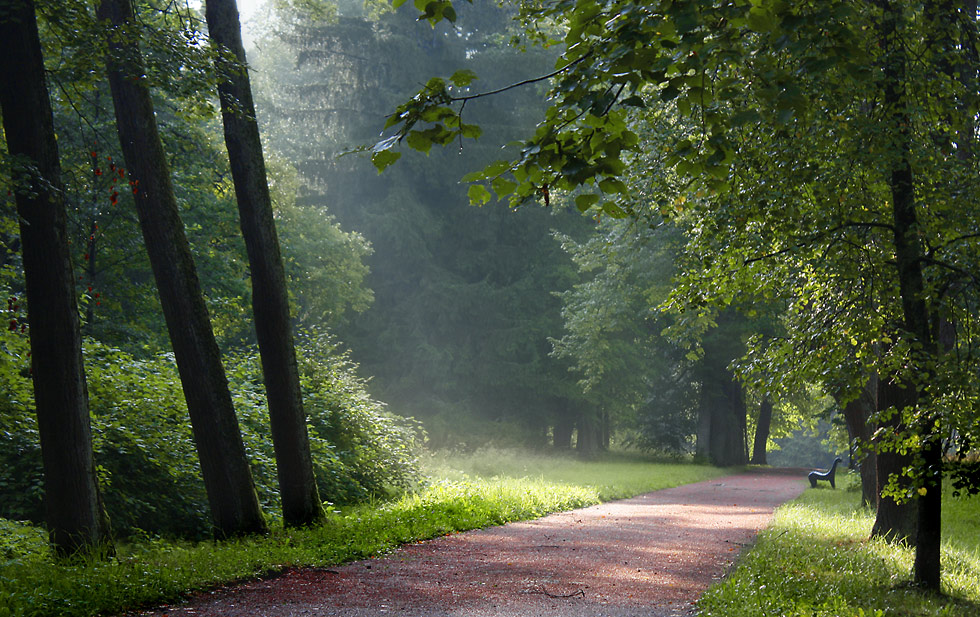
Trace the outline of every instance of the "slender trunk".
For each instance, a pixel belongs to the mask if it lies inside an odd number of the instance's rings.
[[[241,65],[233,70],[217,66],[222,79],[218,86],[225,136],[251,274],[253,314],[264,375],[285,525],[296,526],[309,525],[323,520],[324,514],[314,474],[291,325],[286,280],[273,214],[258,126],[256,120],[238,14],[235,0],[206,0],[206,16],[210,37],[218,49],[229,50]]]
[[[169,168],[158,132],[149,91],[145,81],[130,0],[103,0],[99,8],[99,18],[110,22],[113,28],[108,37],[109,54],[107,65],[120,142],[131,178],[137,188],[135,199],[144,240],[157,286],[187,405],[216,533],[221,537],[265,532],[267,528],[260,509],[221,359],[172,187]]]
[[[610,413],[604,410],[601,414],[601,419],[599,439],[599,448],[604,451],[608,451],[611,443],[611,434],[612,430]]]
[[[701,385],[701,390],[698,411],[698,423],[696,437],[695,454],[695,458],[701,461],[710,461],[710,451],[712,419],[712,414],[710,406],[711,402],[710,398],[706,396],[705,390],[708,385],[704,380]]]
[[[753,464],[763,465],[767,464],[767,444],[770,432],[773,408],[771,400],[767,397],[762,401],[754,439],[753,452],[751,462]]]
[[[924,389],[929,380],[925,367],[936,354],[929,324],[929,314],[925,299],[922,265],[923,250],[918,238],[919,231],[911,156],[910,116],[907,108],[906,75],[906,52],[901,40],[902,24],[901,9],[888,1],[883,1],[882,46],[884,50],[883,97],[886,112],[884,129],[890,135],[893,149],[889,182],[891,190],[895,253],[905,330],[920,349],[913,352],[912,364],[918,386],[910,388],[909,408],[928,402],[918,389]],[[940,559],[942,460],[939,420],[934,413],[920,413],[916,426],[910,427],[917,431],[923,443],[916,471],[920,482],[915,547],[914,579],[917,584],[937,591],[940,587]]]
[[[94,218],[90,221],[89,228],[89,235],[86,245],[86,254],[85,274],[88,287],[92,290],[96,289],[97,285],[96,277],[98,272],[96,268],[96,262],[98,246],[97,241],[97,235],[98,229],[96,220]],[[94,303],[90,297],[89,301],[86,305],[86,317],[85,322],[89,329],[94,319]]]
[[[82,360],[80,328],[71,260],[68,247],[63,185],[33,0],[5,1],[0,19],[0,98],[6,142],[11,155],[26,163],[22,169],[30,184],[14,186],[19,222],[30,331],[32,372],[43,463],[46,518],[50,538],[58,554],[65,556],[81,552],[111,554],[109,527],[98,488],[92,450],[88,397]]]

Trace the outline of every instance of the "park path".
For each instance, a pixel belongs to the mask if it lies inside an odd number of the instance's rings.
[[[755,469],[742,473],[549,516],[540,519],[457,534],[405,546],[384,557],[355,562],[329,569],[295,569],[275,577],[195,595],[185,605],[164,607],[141,615],[160,617],[326,617],[669,617],[692,614],[695,600],[714,582],[724,576],[738,555],[770,521],[775,507],[800,495],[807,483],[802,470]]]

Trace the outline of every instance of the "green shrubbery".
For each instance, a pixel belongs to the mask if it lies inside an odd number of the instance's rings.
[[[121,537],[142,534],[203,538],[210,532],[207,502],[180,384],[172,354],[153,354],[141,358],[89,339],[84,348],[92,415],[93,444],[104,498],[115,534]],[[339,504],[356,503],[406,487],[417,479],[416,447],[420,430],[413,421],[397,418],[386,412],[383,405],[369,396],[349,359],[325,335],[308,335],[300,340],[302,380],[316,470],[322,499]],[[0,518],[38,522],[43,519],[43,482],[41,456],[32,401],[27,334],[7,330],[0,334],[0,447]],[[275,518],[279,512],[277,478],[259,360],[256,351],[244,351],[229,358],[226,365],[245,444],[253,466],[256,487],[267,514]]]

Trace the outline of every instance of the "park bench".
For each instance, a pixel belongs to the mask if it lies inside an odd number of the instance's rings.
[[[842,462],[842,458],[837,457],[829,470],[825,472],[817,471],[813,471],[808,474],[808,478],[812,488],[816,488],[818,480],[828,480],[832,488],[836,488],[835,483],[835,475],[838,464]]]

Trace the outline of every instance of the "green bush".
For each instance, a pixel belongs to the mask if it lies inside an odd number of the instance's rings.
[[[201,538],[209,536],[210,524],[206,497],[176,366],[172,354],[154,354],[141,357],[90,340],[85,343],[85,360],[92,416],[93,446],[105,503],[115,535],[125,537],[140,534]],[[355,503],[405,488],[417,479],[416,445],[420,434],[414,421],[395,418],[367,394],[355,367],[327,336],[302,337],[302,382],[318,481],[323,499],[340,504]],[[27,334],[8,330],[0,334],[0,429],[5,437],[0,444],[0,518],[38,522],[43,521],[43,474],[30,378]],[[258,354],[252,349],[229,358],[226,366],[245,443],[260,500],[271,519],[279,516],[278,482]]]

